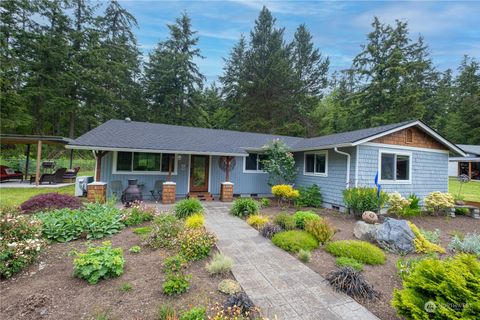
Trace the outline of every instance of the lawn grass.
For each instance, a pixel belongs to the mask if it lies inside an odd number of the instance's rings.
[[[475,201],[480,202],[480,182],[476,181],[471,181],[467,183],[464,183],[462,187],[461,194],[465,199],[465,201]],[[449,192],[453,194],[453,195],[457,195],[459,191],[460,185],[459,181],[455,178],[450,178],[449,181]]]
[[[17,206],[27,200],[31,197],[35,195],[46,193],[55,192],[67,194],[74,195],[74,185],[58,188],[0,188],[0,207],[7,206]]]

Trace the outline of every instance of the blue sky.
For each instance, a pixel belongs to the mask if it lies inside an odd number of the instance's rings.
[[[315,44],[331,61],[331,71],[340,70],[349,67],[353,57],[361,50],[360,46],[366,42],[366,35],[371,29],[370,25],[374,16],[378,16],[382,22],[392,23],[397,19],[408,21],[412,38],[422,34],[430,48],[433,63],[440,69],[456,69],[464,53],[480,59],[480,1],[298,1],[251,1],[247,0],[229,1],[153,1],[131,0],[119,2],[136,17],[139,23],[139,28],[135,30],[140,47],[145,56],[154,48],[158,42],[168,37],[167,23],[172,23],[184,10],[191,16],[193,28],[198,31],[199,46],[205,59],[198,61],[201,71],[206,75],[209,82],[215,81],[222,72],[223,61],[242,33],[248,35],[262,6],[266,5],[277,20],[277,25],[285,28],[286,40],[290,41],[297,26],[304,22],[313,35]]]

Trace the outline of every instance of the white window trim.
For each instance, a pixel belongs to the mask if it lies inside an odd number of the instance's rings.
[[[263,170],[247,170],[246,167],[246,158],[249,156],[243,156],[243,173],[248,173],[263,174],[267,174],[268,173]],[[259,161],[258,156],[262,153],[256,152],[252,152],[248,154],[257,154],[257,166],[258,168],[258,163]]]
[[[412,152],[405,151],[401,151],[390,149],[379,149],[378,156],[378,163],[379,183],[382,184],[412,184],[412,175],[413,159]],[[396,157],[398,155],[409,156],[409,179],[407,180],[383,180],[381,177],[381,162],[382,154],[394,154],[395,156],[395,160],[394,165],[396,170]],[[396,177],[396,171],[395,169],[394,173]]]
[[[118,152],[120,151],[118,151],[113,152],[112,170],[112,174],[133,175],[168,175],[168,172],[156,171],[117,171],[117,164]],[[178,157],[176,153],[175,155],[174,166],[174,171],[172,171],[172,175],[177,175],[178,167]],[[132,168],[133,166],[133,155],[132,157]],[[163,158],[163,152],[160,157]],[[121,151],[124,152],[129,152],[131,151]],[[162,164],[161,163],[163,159],[161,159],[160,165]],[[134,151],[133,151],[130,153],[134,153]],[[155,152],[150,152],[153,153],[157,153]]]
[[[321,150],[323,151],[305,152],[304,155],[303,174],[303,175],[308,176],[315,176],[328,177],[328,151],[326,150]],[[323,173],[310,172],[306,172],[306,156],[309,154],[316,154],[325,155],[325,172]],[[314,163],[314,170],[315,172],[316,161]]]

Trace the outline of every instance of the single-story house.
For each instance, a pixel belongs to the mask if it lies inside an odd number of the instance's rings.
[[[374,178],[378,171],[382,189],[388,192],[398,191],[406,196],[412,192],[423,198],[432,191],[448,192],[448,154],[465,156],[463,151],[422,122],[417,120],[312,138],[306,138],[171,125],[126,120],[110,120],[72,141],[66,148],[93,150],[97,158],[96,181],[107,183],[107,196],[111,195],[113,189],[109,187],[114,180],[116,186],[120,182],[125,188],[129,179],[137,179],[142,186],[145,198],[159,181],[170,181],[176,186],[175,197],[179,198],[201,194],[216,198],[221,196],[221,184],[226,181],[233,185],[233,194],[237,196],[262,196],[271,194],[271,189],[267,182],[267,175],[262,169],[263,147],[274,139],[283,140],[294,156],[298,173],[295,183],[296,187],[317,184],[321,189],[325,206],[343,209],[342,191],[346,188],[358,186],[374,187]]]
[[[480,180],[480,145],[472,145],[456,144],[465,152],[466,156],[464,157],[457,157],[453,156],[449,158],[449,176],[455,177],[463,174],[467,175],[471,179],[476,180]]]

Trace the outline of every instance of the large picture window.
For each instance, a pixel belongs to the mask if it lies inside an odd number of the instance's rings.
[[[411,179],[411,153],[401,152],[384,151],[380,151],[379,164],[380,178],[381,182],[385,183],[410,183]]]
[[[309,152],[304,154],[304,175],[314,175],[327,176],[328,155],[327,151],[320,151],[318,152]]]
[[[263,172],[263,165],[262,161],[267,159],[266,155],[262,154],[254,153],[249,153],[249,154],[246,158],[245,156],[244,165],[244,171],[247,172]]]
[[[176,169],[175,154],[169,154],[137,152],[117,152],[115,156],[114,167],[114,173],[156,173],[167,174],[169,170],[169,165],[171,159],[172,161],[172,169],[171,167],[172,174],[176,174]]]

